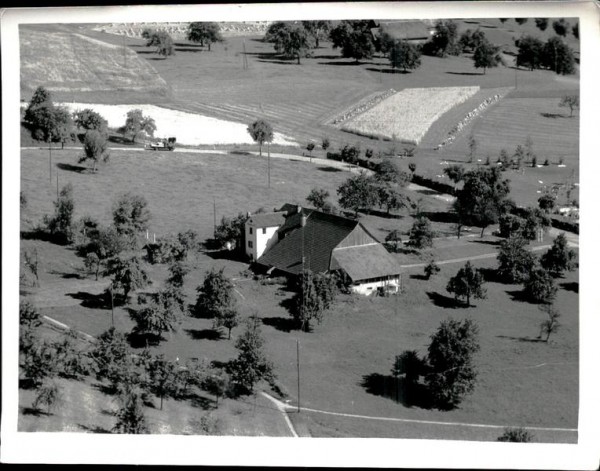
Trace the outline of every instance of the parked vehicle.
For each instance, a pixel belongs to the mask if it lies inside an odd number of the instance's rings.
[[[176,142],[176,137],[170,137],[167,139],[160,139],[152,141],[151,143],[146,145],[146,150],[163,151],[173,151],[175,142]]]

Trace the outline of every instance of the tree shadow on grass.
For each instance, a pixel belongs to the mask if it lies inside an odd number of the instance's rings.
[[[85,173],[90,173],[89,170],[91,170],[87,167],[65,163],[57,163],[56,166],[61,170],[74,172],[82,174]]]
[[[431,292],[426,292],[427,295],[433,303],[435,305],[439,307],[446,308],[454,309],[461,308],[467,308],[466,304],[464,304],[451,297],[440,294],[436,292]]]
[[[516,337],[514,336],[498,335],[495,337],[499,338],[503,338],[505,339],[516,340],[522,342],[529,342],[533,343],[544,342],[544,340],[538,337],[534,338],[526,336]]]
[[[192,407],[199,408],[206,410],[215,409],[217,408],[214,401],[211,400],[196,394],[187,398],[191,403]]]
[[[20,238],[23,240],[37,240],[41,241],[54,243],[55,242],[52,236],[47,232],[43,230],[39,229],[35,229],[28,231],[20,231]]]
[[[270,326],[280,331],[286,332],[288,333],[296,329],[296,324],[292,318],[276,317],[271,317],[267,318],[263,318],[261,319],[264,325]]]
[[[375,72],[386,74],[390,74],[395,75],[395,74],[402,75],[408,74],[411,72],[402,70],[387,68],[381,68],[369,67],[364,70]]]
[[[135,332],[130,332],[126,337],[128,342],[131,347],[135,349],[146,348],[150,346],[155,346],[159,345],[160,341],[165,339],[161,336],[152,335],[146,334],[142,334]]]
[[[579,283],[577,282],[563,282],[565,283],[560,283],[560,287],[565,290],[570,291],[577,293],[579,292]]]
[[[36,408],[30,407],[23,407],[22,410],[22,414],[25,415],[29,415],[37,417],[44,416],[48,417],[48,416],[52,415],[45,411]]]
[[[562,114],[556,113],[547,113],[543,112],[545,113],[540,113],[540,114],[542,117],[554,119],[559,118],[565,118],[566,116]]]
[[[343,66],[359,66],[363,64],[367,64],[370,62],[365,62],[347,61],[341,62],[335,61],[331,61],[333,62],[318,62],[319,65]]]
[[[429,279],[426,275],[422,274],[411,274],[410,277],[412,279],[420,280],[425,281],[429,280]]]
[[[264,63],[272,64],[289,65],[298,65],[296,59],[283,60],[279,60],[271,59],[272,60],[257,59],[257,62]]]
[[[457,222],[457,217],[456,213],[449,212],[445,211],[426,211],[421,214],[428,219],[433,222],[448,223],[452,224]],[[436,193],[438,192],[433,192]]]
[[[513,291],[506,291],[506,293],[510,296],[513,301],[525,303],[536,304],[540,304],[530,300],[527,296],[524,290],[515,290]]]
[[[344,170],[334,167],[317,167],[318,170],[324,172],[330,172],[332,173],[337,172],[341,172]]]
[[[186,334],[190,336],[194,340],[213,340],[213,341],[222,339],[222,332],[217,330],[211,329],[185,329]]]
[[[89,426],[82,424],[77,424],[78,427],[84,431],[87,432],[99,434],[110,434],[113,433],[109,430],[99,426]]]
[[[66,295],[74,299],[81,300],[81,306],[86,308],[107,310],[111,308],[110,297],[108,300],[105,293],[96,294],[80,291],[75,293],[66,293]],[[117,302],[113,303],[116,307]]]
[[[73,273],[63,272],[56,270],[51,270],[47,273],[60,276],[64,279],[84,279],[87,277],[86,276],[80,273]]]
[[[372,373],[363,376],[360,385],[370,394],[387,398],[399,403],[407,407],[412,407],[414,406],[425,409],[432,409],[432,401],[427,389],[423,384],[412,384],[408,382],[403,378],[397,378],[390,375],[384,375],[377,373]]]
[[[487,282],[491,282],[503,284],[510,284],[500,277],[497,270],[492,268],[479,268],[480,273],[482,274],[485,281]]]
[[[479,72],[455,72],[447,71],[446,74],[456,75],[467,76],[480,76],[484,75],[483,73]]]
[[[497,247],[500,246],[500,245],[502,241],[500,240],[487,240],[475,239],[471,239],[473,240],[469,240],[469,243],[480,244],[493,246]]]
[[[110,396],[116,395],[116,391],[113,387],[113,386],[98,382],[94,383],[90,386],[103,394]]]
[[[196,53],[203,52],[203,49],[197,49],[189,47],[175,47],[175,51],[178,52],[189,52]]]

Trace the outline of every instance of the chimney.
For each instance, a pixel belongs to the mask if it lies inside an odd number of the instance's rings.
[[[302,206],[301,205],[297,205],[296,212],[297,213],[301,213],[302,209]]]

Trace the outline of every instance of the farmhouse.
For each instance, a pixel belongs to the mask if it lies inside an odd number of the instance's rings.
[[[384,31],[390,35],[395,39],[400,39],[419,44],[423,43],[429,40],[435,31],[435,29],[430,22],[410,20],[396,20],[394,21],[379,21],[379,28],[374,28],[371,30],[374,37],[379,38],[380,34]]]
[[[286,205],[279,211],[250,216],[246,223],[246,254],[260,267],[269,271],[276,271],[288,276],[297,276],[305,269],[318,273],[329,272],[337,272],[348,278],[352,291],[367,295],[379,290],[398,291],[400,277],[400,269],[397,262],[360,222],[343,217],[297,206]]]

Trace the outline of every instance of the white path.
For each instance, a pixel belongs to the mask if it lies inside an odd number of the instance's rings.
[[[283,416],[286,423],[293,437],[298,438],[298,434],[297,434],[293,425],[285,409],[290,407],[289,406],[280,401],[275,398],[264,392],[261,392],[261,395],[265,397],[275,404],[277,408]]]

